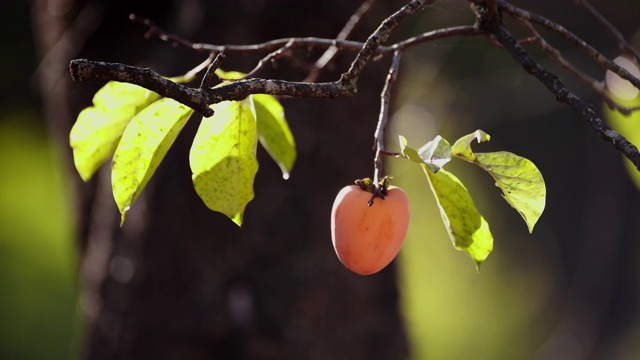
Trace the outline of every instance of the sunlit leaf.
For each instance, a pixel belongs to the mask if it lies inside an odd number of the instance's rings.
[[[131,119],[140,111],[159,98],[159,95],[136,85],[110,81],[96,93],[93,99],[93,106],[84,109],[79,115],[70,133],[70,144],[73,149],[74,162],[77,170],[83,180],[88,181],[102,164],[113,154],[124,131]]]
[[[478,265],[482,263],[493,249],[493,238],[487,222],[480,214],[466,188],[457,177],[443,169],[434,174],[423,165],[423,169],[429,180],[431,188],[434,193],[445,225],[456,249],[467,251]]]
[[[276,99],[270,95],[260,94],[252,95],[255,107],[258,133],[260,143],[267,151],[273,159],[280,167],[283,174],[283,178],[288,179],[292,168],[296,159],[296,148],[294,139],[284,115],[284,109]]]
[[[195,73],[187,73],[187,74],[174,77],[167,77],[165,78],[175,83],[181,84],[190,82],[194,80],[197,74]]]
[[[241,72],[235,71],[225,71],[219,68],[215,70],[215,74],[222,79],[229,80],[233,80],[242,79],[246,74]]]
[[[256,94],[250,96],[253,100],[256,116],[258,136],[260,143],[267,151],[272,158],[279,166],[283,174],[283,179],[288,179],[297,156],[296,148],[294,139],[284,115],[284,109],[276,98],[270,95],[264,94]],[[246,74],[241,72],[233,71],[224,71],[218,68],[215,73],[222,79],[230,80],[237,79],[242,79]]]
[[[476,158],[471,148],[471,144],[475,139],[479,143],[485,142],[490,140],[490,136],[482,130],[476,130],[475,132],[464,136],[457,140],[454,144],[451,149],[452,154],[458,157],[465,158],[470,161],[475,161]]]
[[[451,160],[451,147],[447,140],[438,135],[431,141],[430,141],[418,150],[413,149],[407,146],[407,140],[403,136],[399,136],[400,142],[401,153],[408,159],[426,166],[434,173],[438,172],[445,164]]]
[[[406,158],[412,161],[417,163],[424,164],[424,162],[416,150],[408,146],[406,138],[401,135],[399,135],[399,139],[401,151],[402,155]]]
[[[480,130],[463,137],[457,141],[452,148],[453,155],[474,163],[489,173],[496,180],[496,186],[503,190],[504,198],[512,207],[518,211],[525,221],[531,233],[534,227],[544,210],[546,199],[546,187],[542,175],[534,163],[527,159],[509,152],[504,151],[484,153],[473,153],[470,144],[475,139],[480,142],[489,140],[489,135]]]
[[[629,115],[625,115],[609,108],[605,104],[603,112],[605,118],[613,129],[617,131],[635,145],[640,147],[640,111],[635,111]],[[625,157],[624,158],[625,167],[628,173],[637,188],[640,189],[640,173],[631,161]],[[640,96],[632,101],[627,100],[625,101],[621,100],[617,101],[624,106],[640,106]]]
[[[114,154],[112,169],[112,185],[115,200],[122,215],[122,222],[131,205],[142,191],[190,116],[194,110],[169,98],[164,98],[149,106],[135,116],[127,127]]]
[[[625,115],[604,105],[603,113],[604,117],[613,129],[617,131],[635,145],[640,147],[640,111],[636,110],[629,115]],[[640,106],[640,97],[639,90],[628,81],[622,79],[611,71],[607,71],[606,80],[607,89],[614,100],[621,105],[629,108]],[[636,77],[640,75],[640,68],[636,62],[624,56],[620,56],[614,60],[619,65],[627,70]],[[624,160],[627,171],[638,189],[640,189],[640,172],[626,156]]]
[[[438,168],[442,168],[445,164],[451,160],[451,147],[447,140],[443,138],[438,134],[434,139],[426,144],[418,150],[418,154],[427,164],[431,164],[438,167]]]
[[[246,204],[254,198],[253,182],[258,169],[258,164],[255,154],[257,142],[257,126],[250,98],[243,101],[226,101],[213,105],[214,116],[203,119],[192,145],[190,156],[190,163],[195,190],[207,206],[212,210],[223,213],[241,227]]]

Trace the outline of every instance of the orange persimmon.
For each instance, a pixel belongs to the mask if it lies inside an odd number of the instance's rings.
[[[370,207],[368,203],[373,194],[356,185],[351,185],[343,188],[336,197],[332,210],[331,219],[331,229],[334,248],[339,259],[349,270],[361,275],[368,275],[378,272],[388,265],[397,255],[404,241],[408,227],[410,214],[408,198],[400,188],[389,186],[383,199],[375,198],[373,203]]]

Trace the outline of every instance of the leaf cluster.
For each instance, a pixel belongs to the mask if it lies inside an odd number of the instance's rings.
[[[475,139],[478,143],[489,141],[490,136],[481,129],[458,139],[453,145],[439,135],[417,150],[409,147],[405,138],[400,135],[401,154],[406,158],[421,165],[428,180],[431,190],[435,196],[445,226],[456,249],[466,251],[478,265],[484,261],[493,249],[493,237],[487,222],[477,209],[470,194],[458,177],[442,168],[454,157],[473,164],[484,170],[494,178],[496,186],[502,190],[504,199],[522,215],[531,233],[545,206],[546,188],[542,175],[535,165],[527,159],[506,151],[479,153],[475,153],[470,146]]]
[[[112,157],[111,172],[113,194],[124,223],[127,212],[146,186],[180,132],[192,116],[194,110],[170,98],[162,98],[157,94],[136,85],[111,81],[98,91],[93,99],[93,106],[83,109],[70,133],[70,143],[73,150],[75,166],[84,181],[89,181],[102,164]],[[194,188],[203,201],[211,210],[223,213],[238,225],[242,224],[244,209],[254,196],[253,182],[259,166],[256,157],[257,142],[260,142],[281,169],[284,179],[288,178],[296,159],[295,142],[279,101],[271,95],[256,94],[239,101],[225,101],[212,105],[214,115],[202,120],[192,145],[189,158]],[[243,74],[218,70],[217,75],[225,79],[241,78]],[[173,81],[189,81],[189,78],[177,78]]]

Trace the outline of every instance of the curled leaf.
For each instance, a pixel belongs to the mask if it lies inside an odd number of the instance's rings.
[[[545,208],[546,196],[546,186],[541,173],[532,161],[509,152],[504,151],[484,153],[474,153],[471,148],[471,142],[475,139],[480,142],[489,140],[489,135],[480,130],[459,139],[452,148],[453,155],[473,163],[489,173],[494,178],[496,186],[502,190],[504,199],[515,209],[519,212],[525,221],[531,233],[535,225]]]
[[[425,165],[430,170],[435,173],[439,171],[443,166],[451,160],[451,147],[447,140],[438,135],[431,141],[430,141],[418,150],[413,149],[407,146],[407,140],[403,136],[399,136],[401,151],[404,157],[417,163]]]
[[[485,142],[490,140],[490,136],[482,130],[476,130],[475,132],[464,136],[457,140],[452,147],[451,151],[453,155],[464,158],[470,161],[475,161],[476,158],[471,148],[471,144],[475,139],[479,143]]]

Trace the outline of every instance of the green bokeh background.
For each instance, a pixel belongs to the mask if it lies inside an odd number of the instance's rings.
[[[30,25],[29,2],[13,1],[1,4],[0,19],[3,48],[0,65],[5,70],[0,90],[0,359],[67,359],[75,357],[82,323],[76,314],[78,301],[77,250],[74,237],[71,186],[62,158],[60,144],[53,143],[42,120],[41,109],[33,77],[36,60]]]

